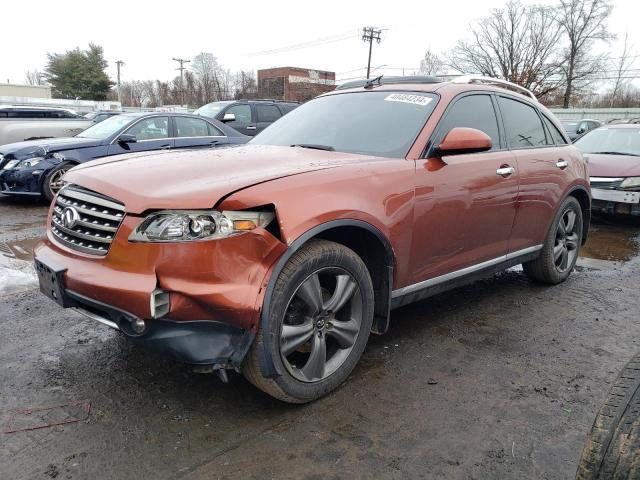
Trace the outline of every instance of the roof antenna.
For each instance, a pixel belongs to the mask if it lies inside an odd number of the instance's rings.
[[[373,87],[375,82],[376,83],[380,86],[381,84],[381,80],[383,77],[383,75],[378,75],[380,76],[370,79],[369,79],[365,82],[364,87],[365,89],[369,89]]]

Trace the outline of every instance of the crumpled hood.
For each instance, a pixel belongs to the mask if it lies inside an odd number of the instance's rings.
[[[619,177],[640,176],[640,157],[627,155],[609,155],[603,154],[583,153],[588,162],[588,172],[591,177]]]
[[[43,149],[47,153],[52,153],[81,148],[93,147],[101,144],[102,140],[77,137],[64,137],[60,138],[52,138],[26,141],[7,144],[0,146],[0,151],[7,159],[14,158],[18,159],[22,158],[26,158],[33,153]]]
[[[213,207],[222,197],[252,185],[279,178],[322,169],[334,168],[345,164],[375,160],[366,156],[301,148],[257,145],[246,145],[232,148],[156,152],[121,155],[88,162],[71,169],[65,176],[65,180],[111,197],[124,203],[127,213],[141,213],[150,209],[191,209]]]

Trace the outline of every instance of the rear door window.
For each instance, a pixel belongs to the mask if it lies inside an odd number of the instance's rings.
[[[258,104],[255,106],[257,114],[257,122],[267,122],[271,123],[275,121],[281,117],[280,110],[274,105],[264,105]]]
[[[499,101],[500,108],[502,113],[508,142],[512,148],[536,148],[547,144],[546,138],[542,122],[538,114],[534,108],[522,102],[513,99],[500,96]]]
[[[449,131],[456,127],[461,127],[472,128],[483,131],[492,139],[492,150],[500,148],[500,139],[497,118],[490,95],[482,94],[474,94],[465,96],[456,101],[451,108],[447,111],[439,129],[437,143],[441,142]]]
[[[201,119],[186,117],[174,117],[177,134],[177,137],[205,137],[209,135],[208,123]]]

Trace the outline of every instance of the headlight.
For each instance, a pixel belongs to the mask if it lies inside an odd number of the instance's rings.
[[[640,187],[640,177],[628,177],[623,180],[620,185],[621,188],[635,188]]]
[[[29,159],[19,160],[12,160],[7,163],[4,168],[5,170],[12,169],[16,169],[29,168],[35,166],[45,159],[42,157],[34,157]]]
[[[32,158],[26,159],[19,162],[16,167],[18,169],[34,167],[42,161],[45,159],[42,157],[34,157]]]
[[[136,242],[183,242],[218,239],[227,237],[268,225],[275,217],[274,212],[248,211],[228,211],[220,212],[212,210],[202,211],[161,211],[150,215],[129,235],[129,241]]]

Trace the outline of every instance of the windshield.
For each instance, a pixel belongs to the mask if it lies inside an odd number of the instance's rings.
[[[378,91],[336,94],[317,98],[295,109],[274,123],[249,142],[263,145],[298,146],[343,152],[399,158],[405,157],[419,132],[435,107],[437,96],[427,93]]]
[[[580,149],[583,153],[601,153],[631,155],[640,156],[640,128],[611,128],[601,127],[586,134],[575,142],[575,146]]]
[[[579,123],[577,122],[568,122],[564,121],[562,122],[561,122],[566,132],[572,134],[577,132],[578,127]]]
[[[224,108],[228,105],[234,102],[226,101],[224,102],[216,102],[205,105],[196,110],[195,110],[194,114],[215,118],[218,113]]]
[[[103,140],[108,138],[135,119],[137,117],[133,117],[126,115],[117,115],[106,119],[105,120],[90,127],[75,136],[85,138],[99,139]]]

